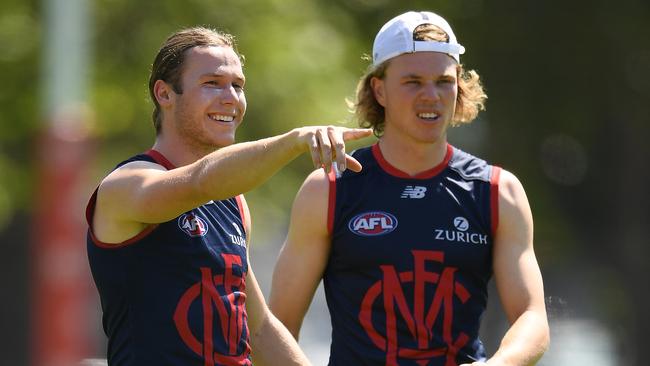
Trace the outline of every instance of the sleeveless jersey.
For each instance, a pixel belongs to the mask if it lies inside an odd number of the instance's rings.
[[[150,226],[138,235],[120,244],[105,244],[93,237],[92,222],[97,190],[88,203],[86,214],[89,226],[87,238],[87,251],[92,274],[99,293],[103,312],[102,324],[108,339],[108,363],[112,366],[168,365],[172,366],[251,365],[249,339],[245,306],[245,277],[248,269],[242,200],[238,197],[217,201],[211,201],[184,213],[167,222]],[[168,169],[175,168],[160,153],[152,150],[119,163],[118,167],[133,161],[147,161],[157,163]]]
[[[492,275],[493,234],[497,224],[498,180],[500,169],[449,145],[444,160],[439,166],[412,177],[391,166],[382,156],[379,144],[353,153],[363,166],[361,173],[346,171],[342,174],[330,173],[328,228],[332,237],[330,257],[324,274],[324,286],[332,324],[332,337],[330,365],[414,365],[451,366],[486,359],[484,347],[478,337],[480,321],[487,302],[487,285]]]

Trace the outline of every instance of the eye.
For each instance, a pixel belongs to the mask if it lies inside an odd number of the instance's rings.
[[[419,85],[421,84],[420,80],[414,79],[409,79],[405,81],[405,84],[412,85]]]
[[[232,85],[236,90],[243,91],[244,89],[244,88],[243,84],[237,83],[233,83]]]

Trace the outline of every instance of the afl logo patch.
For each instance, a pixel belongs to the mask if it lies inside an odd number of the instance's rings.
[[[180,216],[178,220],[178,227],[191,237],[197,237],[206,235],[208,231],[208,227],[205,221],[201,218],[192,213],[187,213]]]
[[[368,212],[357,215],[350,220],[348,226],[350,230],[354,233],[361,236],[375,236],[387,234],[391,232],[396,228],[398,223],[395,216],[385,212],[375,211],[373,212]]]

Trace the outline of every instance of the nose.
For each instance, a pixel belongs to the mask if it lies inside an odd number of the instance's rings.
[[[233,85],[229,85],[221,89],[220,96],[220,100],[222,104],[236,104],[239,99],[239,95],[237,91]]]
[[[428,82],[423,85],[423,86],[421,90],[421,97],[426,100],[429,101],[436,101],[441,98],[440,97],[440,91],[437,86],[434,82]]]

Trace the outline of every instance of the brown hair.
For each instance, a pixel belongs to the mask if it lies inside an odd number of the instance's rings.
[[[155,97],[153,89],[157,80],[162,80],[171,85],[174,91],[178,94],[182,93],[181,77],[185,59],[186,51],[194,47],[222,46],[232,48],[242,60],[242,56],[237,52],[235,40],[232,35],[207,28],[201,27],[194,27],[179,30],[168,37],[161,47],[156,56],[152,65],[149,81],[149,90],[150,96],[154,104],[154,109],[152,115],[153,123],[157,134],[160,134],[162,119],[160,106]]]
[[[376,136],[382,136],[385,123],[385,113],[384,108],[376,99],[371,84],[372,77],[383,79],[391,60],[390,59],[377,66],[370,65],[368,69],[358,82],[356,93],[356,101],[350,104],[361,127],[372,128]],[[487,96],[484,91],[478,74],[473,70],[465,71],[461,63],[457,67],[458,92],[455,112],[451,125],[456,126],[462,123],[469,123],[476,118],[480,110],[485,110],[484,106]],[[438,27],[430,24],[424,24],[419,26],[414,30],[413,39],[417,41],[428,41],[449,42],[448,35]]]

